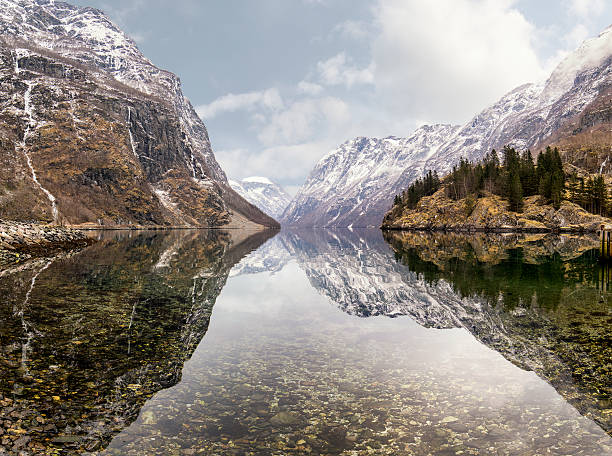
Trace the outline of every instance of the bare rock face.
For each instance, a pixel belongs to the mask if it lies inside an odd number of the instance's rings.
[[[17,220],[39,220],[68,224],[222,226],[239,220],[241,224],[278,225],[273,220],[235,194],[215,159],[205,127],[182,92],[179,79],[173,74],[155,67],[138,49],[134,43],[98,10],[42,0],[1,0],[0,27],[3,38],[0,42],[0,162],[0,217]]]
[[[299,226],[314,226],[353,227],[378,226],[385,212],[391,208],[393,197],[427,170],[435,170],[441,175],[447,174],[461,157],[474,161],[480,160],[488,151],[510,145],[520,150],[530,148],[536,152],[547,145],[558,145],[569,162],[581,166],[586,164],[591,172],[598,170],[609,173],[612,169],[610,126],[610,116],[612,77],[612,26],[596,37],[586,41],[554,70],[545,84],[526,84],[511,91],[494,104],[479,113],[463,126],[436,125],[419,127],[412,135],[401,138],[357,138],[347,142],[321,159],[281,218],[284,224]]]
[[[433,195],[422,198],[415,209],[394,208],[385,215],[382,225],[383,229],[450,231],[497,231],[556,232],[560,231],[573,232],[596,232],[602,223],[609,223],[610,219],[589,213],[577,205],[568,201],[563,201],[558,209],[554,209],[552,205],[546,203],[538,196],[525,198],[523,211],[519,213],[509,211],[507,201],[496,195],[478,198],[473,205],[465,199],[455,201],[447,197],[443,188]]]

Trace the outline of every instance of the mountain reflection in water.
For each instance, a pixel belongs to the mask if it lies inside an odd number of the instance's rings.
[[[18,265],[0,272],[0,288],[2,295],[0,312],[0,454],[51,454],[51,448],[58,448],[66,455],[100,448],[116,433],[135,419],[143,403],[157,391],[172,385],[180,379],[183,366],[207,330],[212,307],[233,265],[245,254],[258,247],[269,235],[250,236],[243,233],[184,231],[102,232],[98,243],[84,250]]]
[[[8,296],[0,311],[0,411],[0,454],[20,451],[71,454],[87,451],[107,455],[453,454],[611,454],[610,428],[610,297],[604,272],[593,258],[596,239],[572,237],[457,236],[390,233],[384,238],[379,230],[349,231],[283,231],[263,244],[269,234],[179,231],[118,234],[80,252],[29,263],[0,273],[0,290]]]
[[[386,239],[393,247],[396,259],[413,271],[430,286],[434,287],[443,282],[451,285],[455,293],[462,297],[462,305],[452,310],[460,326],[464,327],[482,342],[522,368],[532,370],[552,384],[562,396],[586,416],[596,421],[608,434],[612,434],[612,379],[611,375],[612,345],[612,302],[610,292],[610,267],[598,263],[597,238],[573,236],[511,236],[393,233],[386,233]]]
[[[603,387],[592,388],[591,379],[605,386],[604,367],[585,383],[572,379],[573,363],[542,341],[538,325],[548,329],[546,336],[556,335],[552,315],[564,308],[563,300],[542,315],[520,299],[514,306],[491,303],[476,289],[461,293],[452,281],[436,273],[435,258],[419,258],[428,275],[401,262],[404,251],[396,243],[393,250],[378,231],[313,231],[282,232],[235,266],[214,308],[209,330],[190,361],[185,364],[182,382],[157,394],[143,408],[138,419],[115,438],[104,454],[279,454],[559,454],[608,455],[612,449],[605,418],[608,407]],[[523,263],[545,264],[549,257],[562,262],[584,261],[583,285],[572,288],[595,290],[595,307],[608,306],[608,296],[589,282],[589,270],[598,271],[588,257],[592,239],[529,239],[522,258],[507,248],[522,240],[498,237],[486,240],[489,263],[504,264],[504,258]],[[520,319],[521,307],[527,316],[523,333],[505,326],[509,317]],[[440,239],[422,239],[434,252]],[[545,267],[539,278],[548,289],[555,280],[544,281]],[[604,330],[609,321],[602,317],[595,324]],[[547,270],[553,275],[565,270],[555,265]],[[581,305],[588,307],[587,294],[581,294]],[[464,248],[452,239],[458,253]]]

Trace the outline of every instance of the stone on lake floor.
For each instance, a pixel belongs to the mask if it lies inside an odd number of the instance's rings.
[[[270,419],[271,424],[278,426],[290,426],[299,423],[299,415],[294,412],[281,411],[275,415]]]

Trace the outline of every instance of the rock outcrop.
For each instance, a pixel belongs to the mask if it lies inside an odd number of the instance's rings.
[[[562,201],[559,210],[548,204],[538,195],[525,198],[522,212],[513,212],[508,209],[508,201],[494,194],[474,200],[468,198],[456,201],[446,196],[444,187],[432,195],[421,199],[415,209],[395,207],[384,216],[382,228],[388,230],[416,230],[472,232],[476,231],[499,232],[596,232],[602,224],[612,223],[610,219],[589,213],[576,204],[568,201]]]
[[[96,241],[80,231],[62,227],[56,227],[7,221],[0,221],[0,267],[20,262],[35,256],[44,256],[60,250],[84,247]]]

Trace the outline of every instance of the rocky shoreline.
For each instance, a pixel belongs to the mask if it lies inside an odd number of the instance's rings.
[[[446,196],[442,188],[433,195],[422,198],[414,209],[399,209],[395,207],[385,215],[381,229],[390,231],[394,230],[471,233],[479,232],[500,233],[593,233],[598,231],[601,225],[612,225],[612,220],[586,211],[579,206],[568,201],[563,201],[557,210],[538,196],[525,198],[522,212],[513,212],[508,209],[508,202],[495,194],[476,199],[465,199],[454,201]]]
[[[84,247],[96,242],[93,238],[87,236],[79,230],[69,228],[32,223],[17,222],[0,220],[0,267],[23,261],[35,257],[41,257],[56,253],[60,251]]]

